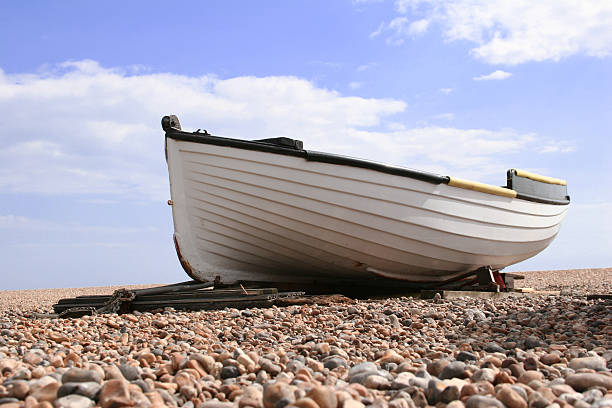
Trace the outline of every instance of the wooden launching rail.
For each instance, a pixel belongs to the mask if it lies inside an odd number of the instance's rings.
[[[170,307],[182,310],[202,310],[221,309],[227,307],[267,307],[285,299],[303,296],[305,292],[280,292],[275,288],[229,288],[219,289],[213,288],[214,283],[205,283],[193,281],[189,281],[171,285],[135,290],[119,289],[111,295],[95,295],[61,299],[53,307],[56,316],[49,315],[49,317],[77,317],[85,315],[112,313],[127,313],[135,311],[150,311]]]
[[[261,286],[269,283],[251,282],[246,286],[255,285],[246,289],[243,285],[227,287],[216,287],[214,282],[187,281],[175,284],[136,290],[118,289],[111,295],[88,295],[61,299],[53,307],[54,313],[40,316],[45,317],[58,318],[109,313],[129,313],[135,311],[151,311],[171,307],[178,310],[209,310],[230,307],[238,308],[280,306],[290,304],[310,303],[321,299],[311,295],[339,293],[355,298],[367,298],[373,296],[400,294],[405,295],[409,292],[413,295],[427,296],[441,290],[470,292],[495,293],[502,291],[512,291],[514,287],[514,279],[523,279],[520,275],[500,273],[490,268],[483,268],[440,284],[423,284],[418,287],[413,284],[403,284],[393,281],[394,286],[380,285],[360,286],[358,282],[345,282],[336,286],[321,285],[316,283],[309,284],[277,285],[284,290]],[[307,290],[310,296],[305,296]]]

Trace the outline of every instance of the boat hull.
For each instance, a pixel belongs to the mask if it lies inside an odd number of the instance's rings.
[[[547,247],[558,232],[568,206],[533,202],[385,173],[371,169],[307,160],[303,157],[167,138],[166,147],[170,178],[175,244],[183,267],[192,278],[204,281],[218,281],[228,284],[245,281],[322,283],[371,279],[381,277],[419,284],[444,282],[484,266],[500,269],[536,255]]]

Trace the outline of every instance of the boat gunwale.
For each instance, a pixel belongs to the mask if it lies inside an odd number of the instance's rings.
[[[216,136],[199,132],[187,132],[172,126],[164,128],[165,136],[175,140],[237,148],[303,158],[308,161],[319,162],[368,169],[383,173],[405,177],[433,184],[444,184],[449,185],[451,177],[398,166],[389,165],[374,161],[335,154],[281,146],[261,141],[254,141]],[[518,192],[514,198],[526,201],[555,205],[568,205],[570,200],[558,200],[533,196]],[[498,195],[493,191],[479,191],[485,194]],[[505,187],[501,187],[515,193],[515,190]],[[501,188],[491,185],[495,189]]]

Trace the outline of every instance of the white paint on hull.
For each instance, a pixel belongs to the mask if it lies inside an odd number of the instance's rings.
[[[442,281],[486,265],[501,268],[533,256],[546,248],[558,232],[568,206],[543,204],[489,194],[382,173],[374,170],[310,161],[297,157],[168,139],[167,146],[175,235],[183,257],[191,267],[191,275],[202,280],[213,280],[218,276],[225,283],[246,280],[295,281],[313,279],[324,281],[346,278],[366,279],[375,275],[416,282]]]

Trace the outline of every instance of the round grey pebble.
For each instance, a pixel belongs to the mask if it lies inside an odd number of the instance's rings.
[[[490,342],[485,345],[484,350],[490,353],[497,353],[495,352],[502,353],[506,353],[506,350],[498,344],[494,342]]]
[[[331,357],[333,358],[329,358],[324,361],[324,368],[326,368],[330,370],[332,370],[338,367],[348,367],[348,365],[346,361],[342,358],[338,357]]]
[[[119,368],[122,374],[125,378],[125,379],[129,381],[133,381],[141,378],[141,376],[139,368],[131,365],[126,364],[122,364]]]
[[[456,358],[457,361],[475,361],[477,360],[477,356],[475,354],[465,351],[460,351]]]
[[[467,376],[465,363],[458,361],[454,361],[447,365],[442,371],[439,376],[440,379],[463,378]]]

